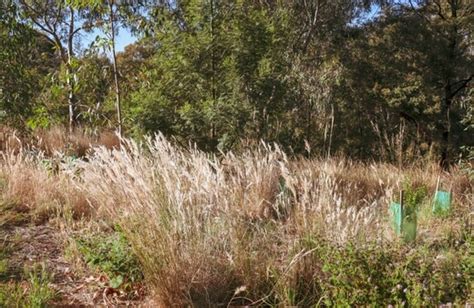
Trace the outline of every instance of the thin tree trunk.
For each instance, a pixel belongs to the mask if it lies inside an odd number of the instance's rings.
[[[442,134],[441,157],[440,164],[443,169],[448,170],[450,163],[450,154],[449,156],[451,141],[451,118],[450,114],[451,112],[452,98],[451,87],[449,81],[445,88],[445,95],[444,102],[442,108],[442,115],[444,118],[443,130]]]
[[[216,98],[217,96],[216,85],[215,68],[216,70],[215,63],[215,54],[214,47],[215,49],[214,41],[215,37],[214,32],[214,0],[210,0],[210,23],[211,45],[211,85],[213,108],[216,108]],[[211,128],[211,142],[213,142],[216,137],[216,126],[214,121],[212,121]]]
[[[72,62],[74,55],[73,47],[74,27],[74,9],[70,8],[70,20],[68,36],[67,47],[67,55],[66,72],[67,76],[66,81],[68,89],[68,97],[69,119],[69,132],[72,133],[76,126],[76,119],[77,121],[76,112],[76,99],[74,91],[75,85],[74,75],[75,73],[73,67]]]
[[[116,103],[116,107],[118,126],[118,132],[121,137],[122,135],[122,127],[121,104],[120,92],[119,79],[119,74],[117,62],[116,58],[115,41],[115,15],[113,9],[113,4],[114,6],[113,0],[108,1],[109,6],[111,33],[111,45],[112,53],[113,69],[115,88]]]

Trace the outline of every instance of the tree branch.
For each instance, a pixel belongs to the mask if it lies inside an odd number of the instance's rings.
[[[453,98],[462,90],[471,82],[474,76],[474,75],[472,75],[468,78],[463,80],[457,81],[457,82],[453,84],[453,86],[457,84],[461,84],[455,91],[450,94],[450,98]]]
[[[444,20],[446,20],[445,16],[442,13],[442,8],[439,2],[437,1],[433,1],[433,3],[437,6],[438,10],[437,15],[438,13],[438,16]]]

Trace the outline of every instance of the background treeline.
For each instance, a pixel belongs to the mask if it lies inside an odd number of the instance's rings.
[[[423,156],[438,159],[446,165],[474,145],[473,130],[473,92],[474,52],[472,32],[474,28],[474,3],[469,0],[396,1],[344,0],[184,0],[138,1],[131,5],[127,1],[69,0],[2,0],[0,6],[0,121],[25,131],[55,125],[98,131],[104,127],[118,129],[130,137],[160,131],[182,143],[193,142],[206,151],[238,149],[262,140],[280,143],[288,152],[321,155],[345,154],[355,158],[374,158],[399,162]],[[139,39],[122,52],[115,52],[117,30],[129,28]],[[99,30],[104,34],[87,47],[80,41]]]

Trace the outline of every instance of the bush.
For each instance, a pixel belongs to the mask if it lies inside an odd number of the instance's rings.
[[[413,249],[406,247],[372,247],[358,248],[347,246],[339,249],[331,249],[331,253],[324,258],[324,271],[328,278],[322,284],[324,303],[329,306],[360,306],[369,303],[379,306],[386,306],[390,305],[419,307],[424,306],[436,306],[440,304],[454,303],[461,304],[468,300],[469,292],[469,277],[472,273],[465,268],[469,265],[467,247],[459,247],[460,251],[453,253],[446,253],[441,250],[437,251],[423,246]]]

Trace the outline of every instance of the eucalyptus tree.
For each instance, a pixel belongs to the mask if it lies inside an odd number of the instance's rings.
[[[116,45],[116,36],[120,27],[120,23],[123,19],[120,13],[120,5],[114,0],[99,1],[95,0],[76,0],[75,5],[79,8],[87,8],[91,9],[95,17],[95,21],[94,23],[95,27],[101,29],[104,33],[106,37],[96,39],[96,43],[107,49],[110,53],[112,62],[115,99],[115,106],[117,118],[117,130],[120,136],[122,133],[122,121],[121,100],[120,81],[119,83],[120,74],[117,62]]]
[[[326,112],[330,110],[332,95],[341,67],[338,54],[354,19],[370,9],[371,4],[379,1],[358,1],[340,0],[336,1],[314,0],[282,1],[179,0],[175,1],[160,1],[148,7],[148,23],[146,28],[156,46],[156,54],[147,62],[151,64],[146,81],[133,95],[137,122],[145,131],[160,130],[184,139],[191,139],[205,149],[228,148],[236,145],[236,141],[242,138],[257,140],[277,141],[298,151],[304,150],[304,138],[317,147],[318,135],[322,135],[320,122],[326,122],[321,126],[328,128]]]
[[[116,37],[119,32],[120,28],[127,27],[134,28],[134,22],[142,12],[140,10],[144,8],[144,4],[139,2],[131,5],[121,1],[113,0],[99,1],[101,0],[71,0],[71,4],[77,9],[88,10],[93,18],[93,24],[96,29],[100,29],[106,36],[96,38],[96,46],[104,47],[110,52],[110,56],[112,61],[115,104],[117,123],[117,132],[122,136],[122,127],[123,125],[121,99],[122,94],[120,82],[121,75],[117,59],[116,44]]]
[[[7,122],[11,125],[22,127],[34,111],[36,94],[41,90],[42,79],[51,71],[57,67],[57,62],[54,56],[53,45],[42,35],[28,25],[24,24],[19,15],[18,7],[14,1],[5,1],[0,2],[0,116],[0,120]]]
[[[92,31],[92,23],[91,16],[87,9],[78,9],[68,1],[58,0],[17,0],[18,5],[22,16],[29,24],[46,37],[55,47],[60,56],[61,62],[66,68],[66,83],[68,91],[68,96],[67,100],[69,115],[69,128],[71,132],[77,124],[78,118],[77,105],[77,101],[75,93],[76,89],[76,81],[75,72],[77,69],[77,62],[75,59],[76,50],[75,45],[81,31]]]

